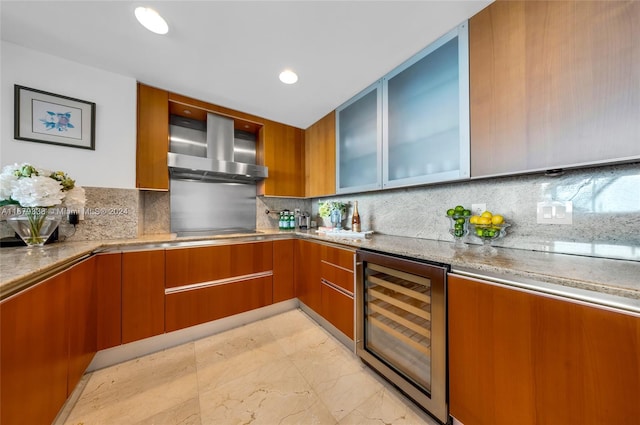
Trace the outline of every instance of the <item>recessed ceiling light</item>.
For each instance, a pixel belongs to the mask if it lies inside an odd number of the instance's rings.
[[[135,10],[135,15],[138,21],[146,28],[154,33],[162,35],[167,33],[169,29],[166,21],[153,9],[145,7],[137,7]]]
[[[286,84],[293,84],[297,82],[298,81],[298,77],[296,73],[292,71],[287,69],[287,70],[282,71],[279,76],[280,81]]]

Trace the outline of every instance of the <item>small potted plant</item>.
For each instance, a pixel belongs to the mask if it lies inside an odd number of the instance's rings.
[[[343,218],[346,217],[347,204],[342,202],[334,201],[325,201],[320,204],[319,209],[319,215],[323,218],[330,218],[332,225],[336,229],[341,229],[342,227],[341,223]]]

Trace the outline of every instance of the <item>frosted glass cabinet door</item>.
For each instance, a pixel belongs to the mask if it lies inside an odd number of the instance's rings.
[[[382,110],[381,89],[381,81],[379,81],[336,109],[336,152],[337,158],[336,177],[337,193],[347,193],[378,189],[382,188],[381,167],[382,138],[381,115]]]
[[[467,23],[465,22],[445,35],[408,61],[387,75],[383,80],[383,187],[393,187],[469,178],[468,38]]]

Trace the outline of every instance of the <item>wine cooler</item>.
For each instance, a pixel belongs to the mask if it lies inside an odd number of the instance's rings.
[[[421,407],[443,423],[448,423],[446,345],[446,308],[445,289],[448,266],[421,261],[362,249],[357,251],[356,298],[357,302],[356,327],[356,351],[363,361],[392,383]]]

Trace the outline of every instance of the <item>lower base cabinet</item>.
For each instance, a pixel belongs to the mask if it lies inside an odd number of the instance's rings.
[[[69,362],[67,384],[67,396],[71,394],[83,375],[97,351],[97,302],[96,271],[96,258],[92,257],[79,263],[63,273],[69,275],[69,304],[68,308],[69,314]]]
[[[305,240],[295,240],[294,261],[295,295],[301,302],[319,314],[321,313],[321,298],[320,253],[321,244]]]
[[[296,240],[296,245],[294,262],[296,291],[296,295],[301,302],[327,320],[350,339],[354,339],[354,255],[354,251],[315,242],[300,240]]]
[[[640,317],[599,307],[529,292],[487,282],[450,275],[448,281],[450,414],[465,425],[486,424],[498,425],[573,424],[624,424],[637,423],[640,413]]]
[[[58,412],[77,383],[96,352],[96,297],[94,281],[95,275],[95,263],[91,257],[67,270],[43,281],[28,289],[0,302],[0,424],[43,424],[52,423]]]
[[[164,305],[165,299],[165,250],[150,250],[146,251],[126,252],[122,253],[122,343],[127,343],[164,333],[165,323],[165,309]]]
[[[227,283],[213,286],[166,294],[166,331],[168,332],[185,328],[262,307],[272,304],[272,276]]]

